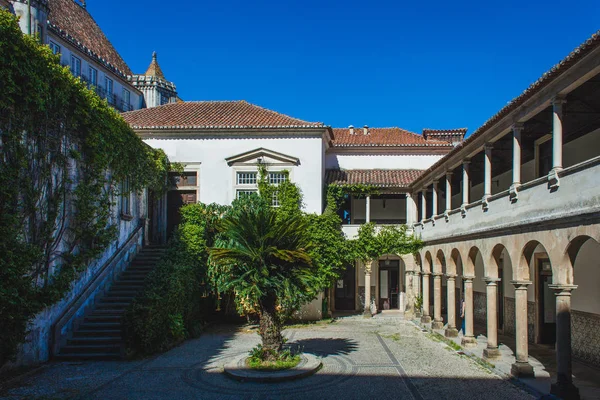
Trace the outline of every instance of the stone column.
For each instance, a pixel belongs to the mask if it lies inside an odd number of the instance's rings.
[[[370,210],[371,212],[370,205],[370,195],[367,195],[366,198],[366,223],[369,223],[370,221]]]
[[[446,179],[446,184],[445,213],[446,215],[451,211],[452,207],[452,191],[451,182],[452,172],[447,172],[445,177]]]
[[[523,123],[518,123],[512,126],[513,136],[513,180],[512,184],[510,188],[511,201],[512,199],[516,200],[517,196],[517,191],[521,184],[521,138],[524,127]]]
[[[443,323],[443,319],[441,313],[442,304],[441,306],[442,298],[442,273],[433,273],[434,285],[434,320],[432,324],[432,329],[443,329],[444,324]]]
[[[434,180],[432,184],[432,218],[437,215],[438,215],[438,180]]]
[[[549,287],[555,290],[556,294],[556,311],[557,315],[556,322],[556,346],[557,368],[557,382],[551,385],[551,394],[564,399],[580,399],[579,390],[573,385],[572,376],[571,322],[571,292],[578,287],[575,285],[550,285]]]
[[[501,281],[499,278],[493,278],[487,277],[483,279],[487,285],[486,289],[487,305],[487,346],[483,353],[484,358],[491,360],[500,358],[501,354],[498,348],[497,319],[497,283]]]
[[[421,211],[421,222],[425,220],[426,219],[427,207],[426,194],[426,190],[421,190],[420,194],[421,196],[421,206],[422,204]]]
[[[487,208],[488,199],[492,194],[492,153],[493,145],[487,142],[484,147],[485,156],[484,161],[484,194],[482,199],[484,208]]]
[[[562,166],[563,129],[563,106],[566,102],[565,98],[559,97],[555,97],[552,102],[553,108],[553,170],[558,171],[562,169],[563,165]]]
[[[413,279],[414,271],[408,269],[405,273],[405,293],[406,303],[404,309],[404,315],[407,320],[413,319],[414,313],[414,298]]]
[[[515,357],[516,361],[511,367],[511,374],[516,377],[533,377],[534,375],[533,367],[528,363],[528,335],[527,306],[527,286],[531,284],[531,281],[510,281],[515,287],[515,299],[516,351]]]
[[[365,298],[364,317],[368,318],[372,317],[371,308],[371,272],[372,262],[365,263]]]
[[[431,318],[429,312],[429,278],[430,272],[422,272],[422,286],[423,308],[421,320],[422,323],[431,323]]]
[[[447,315],[448,322],[445,334],[446,337],[458,337],[458,331],[456,328],[456,311],[455,306],[456,302],[455,293],[455,283],[456,275],[452,274],[447,274],[447,303],[448,317]]]
[[[461,207],[463,215],[466,211],[466,207],[469,203],[470,199],[470,185],[469,170],[470,160],[463,160],[463,176],[462,199],[462,203]]]
[[[406,199],[406,225],[410,228],[412,228],[412,226],[415,222],[414,219],[415,215],[414,208],[413,209],[414,204],[413,199],[410,193],[406,193],[405,197]]]
[[[464,290],[465,310],[464,314],[465,322],[465,331],[461,343],[462,347],[475,347],[477,344],[477,342],[473,332],[474,323],[473,300],[473,282],[474,276],[463,276],[464,284]]]

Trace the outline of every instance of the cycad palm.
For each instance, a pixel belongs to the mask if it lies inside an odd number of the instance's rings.
[[[308,290],[313,271],[311,259],[307,252],[310,245],[306,232],[308,227],[303,216],[280,213],[256,195],[250,198],[236,202],[231,210],[221,221],[220,230],[222,237],[210,251],[211,261],[211,271],[220,292],[234,290],[238,304],[245,312],[257,306],[260,318],[260,332],[264,351],[268,352],[280,352],[283,342],[281,331],[281,324],[277,311],[282,299],[300,291]]]

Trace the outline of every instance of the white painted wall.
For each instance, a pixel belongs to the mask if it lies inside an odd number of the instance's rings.
[[[154,148],[162,148],[172,161],[184,163],[191,162],[201,163],[199,178],[200,192],[199,201],[203,203],[216,203],[226,205],[230,204],[235,198],[235,192],[234,188],[235,178],[234,168],[227,165],[226,158],[261,148],[270,150],[300,159],[299,166],[288,166],[284,168],[290,170],[290,178],[301,188],[304,198],[305,211],[318,214],[322,213],[323,170],[321,153],[323,140],[320,136],[308,137],[261,137],[257,135],[252,137],[227,136],[223,135],[217,138],[213,137],[204,137],[177,139],[146,139],[145,142]]]
[[[442,157],[442,155],[405,155],[361,154],[354,154],[350,155],[344,154],[339,154],[330,151],[326,155],[326,169],[413,169],[424,170],[430,167]]]
[[[371,198],[370,203],[371,210],[370,212],[371,220],[382,219],[406,219],[406,199],[385,199],[385,208],[383,207],[384,199],[375,199]],[[353,219],[366,220],[366,202],[365,198],[360,198],[356,199],[352,199],[352,204],[351,215]]]

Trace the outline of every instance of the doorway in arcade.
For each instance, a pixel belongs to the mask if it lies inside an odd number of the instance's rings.
[[[383,260],[379,260],[379,271],[378,276],[379,280],[378,285],[378,306],[379,310],[399,310],[401,305],[400,296],[401,291],[400,282],[400,260],[395,260],[385,259]]]

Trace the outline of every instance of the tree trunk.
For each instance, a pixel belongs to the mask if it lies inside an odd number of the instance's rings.
[[[261,302],[260,325],[259,333],[262,339],[262,346],[265,353],[265,357],[269,357],[269,354],[274,353],[278,354],[281,352],[283,344],[283,338],[281,334],[281,326],[276,311],[276,306],[277,302],[275,296],[271,295],[264,298]]]

